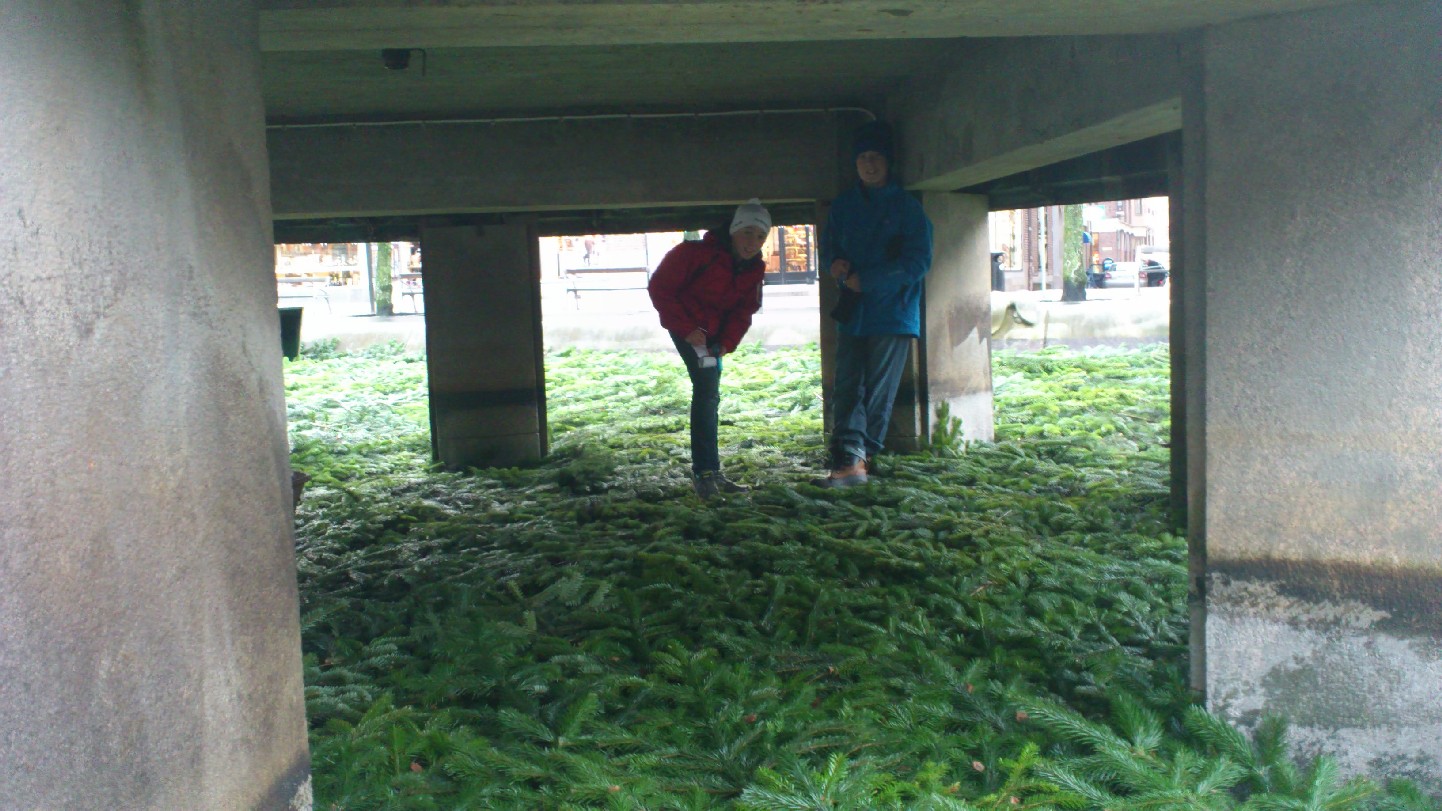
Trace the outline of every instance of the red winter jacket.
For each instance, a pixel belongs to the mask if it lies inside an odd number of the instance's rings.
[[[751,325],[753,314],[760,308],[764,264],[759,257],[739,263],[733,259],[728,241],[712,230],[700,242],[683,242],[667,253],[651,277],[648,286],[649,293],[664,328],[683,337],[698,328],[707,334],[708,343],[720,343],[726,353],[733,352]]]

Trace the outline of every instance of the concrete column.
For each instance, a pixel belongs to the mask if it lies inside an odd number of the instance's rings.
[[[820,325],[818,335],[822,375],[823,421],[826,439],[829,443],[833,424],[832,413],[837,335],[836,322],[829,316],[839,299],[839,290],[827,267],[818,266],[818,292]],[[830,202],[816,202],[816,219],[818,239],[828,220]]]
[[[1206,684],[1209,706],[1245,723],[1267,712],[1288,715],[1300,752],[1330,752],[1348,772],[1414,777],[1442,790],[1442,460],[1442,137],[1442,6],[1433,0],[1357,4],[1224,26],[1204,32],[1190,69],[1185,166],[1187,268],[1206,274],[1185,289],[1203,297],[1204,332],[1201,407],[1185,416],[1205,436],[1205,453],[1189,461],[1205,468],[1190,530],[1205,538],[1207,565]]]
[[[421,252],[425,278],[426,326],[433,450],[437,460],[449,466],[508,466],[541,458],[547,452],[538,244],[534,227],[524,223],[475,227],[422,227]]]
[[[255,8],[251,2],[162,3],[115,0],[10,0],[0,6],[0,49],[8,62],[0,94],[0,254],[5,257],[0,299],[0,611],[0,806],[29,809],[309,809],[310,801],[286,435]]]
[[[961,419],[964,438],[990,442],[994,436],[990,341],[991,319],[991,271],[988,226],[989,207],[985,196],[932,192],[923,194],[923,206],[934,227],[933,264],[927,278],[924,315],[925,379],[928,426],[934,421],[936,407],[946,402],[952,417]]]
[[[1198,695],[1206,695],[1206,501],[1205,336],[1206,314],[1204,221],[1205,201],[1200,185],[1187,182],[1189,177],[1200,177],[1204,165],[1205,145],[1200,82],[1188,82],[1185,91],[1186,127],[1168,138],[1167,157],[1170,216],[1169,322],[1171,427],[1170,431],[1171,521],[1174,529],[1188,538],[1189,687]],[[1199,38],[1184,45],[1185,60],[1196,67],[1202,63]]]

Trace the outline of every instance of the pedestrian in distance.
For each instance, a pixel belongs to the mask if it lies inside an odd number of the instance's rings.
[[[819,241],[821,265],[839,286],[839,302],[831,315],[837,323],[836,366],[832,396],[832,433],[828,445],[830,473],[811,482],[819,487],[837,488],[868,483],[868,460],[883,448],[898,387],[912,343],[920,334],[920,305],[924,280],[932,261],[932,227],[918,200],[900,186],[895,170],[892,130],[882,121],[874,121],[860,127],[853,136],[853,154],[859,182],[834,200]]]
[[[692,387],[690,411],[690,443],[692,458],[692,480],[696,494],[705,500],[718,494],[744,493],[750,489],[725,478],[721,471],[718,438],[722,358],[737,349],[761,304],[764,263],[760,254],[772,226],[770,214],[757,198],[737,207],[728,226],[707,232],[699,241],[683,242],[667,252],[648,282],[649,295],[687,370]]]

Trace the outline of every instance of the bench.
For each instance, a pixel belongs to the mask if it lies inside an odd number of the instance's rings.
[[[585,266],[563,269],[562,276],[566,283],[566,291],[573,296],[579,309],[580,293],[584,291],[605,291],[646,290],[651,271],[646,267],[597,267]],[[604,283],[615,278],[619,283]]]
[[[278,300],[298,298],[305,298],[313,300],[317,298],[325,301],[328,313],[331,309],[327,288],[331,279],[327,276],[276,276]]]

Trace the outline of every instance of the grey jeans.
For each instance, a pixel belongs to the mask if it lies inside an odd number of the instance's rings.
[[[854,336],[838,331],[832,416],[831,464],[834,470],[846,467],[872,455],[883,448],[897,391],[914,337],[907,335]]]

